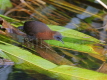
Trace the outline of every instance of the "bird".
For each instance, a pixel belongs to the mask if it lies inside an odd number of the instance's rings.
[[[64,42],[62,40],[63,37],[60,32],[56,31],[52,31],[46,24],[39,21],[26,21],[24,24],[23,29],[25,33],[31,37],[34,36],[32,37],[37,39],[44,40],[54,40],[61,41],[64,45]]]

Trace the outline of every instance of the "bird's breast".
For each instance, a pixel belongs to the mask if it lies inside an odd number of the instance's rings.
[[[50,32],[44,32],[36,34],[36,38],[44,40],[50,40],[54,39],[53,36],[54,35]]]

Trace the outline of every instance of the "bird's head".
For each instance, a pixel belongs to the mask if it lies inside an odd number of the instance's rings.
[[[62,40],[63,37],[59,32],[55,31],[53,37],[54,39],[60,41],[64,44],[64,42]]]

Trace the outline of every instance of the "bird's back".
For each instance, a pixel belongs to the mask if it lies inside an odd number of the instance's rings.
[[[40,32],[47,32],[52,30],[45,24],[41,22],[37,21],[28,21],[24,23],[24,30],[28,35],[32,35],[36,34]]]

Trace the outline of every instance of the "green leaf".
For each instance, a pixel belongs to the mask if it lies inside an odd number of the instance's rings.
[[[29,70],[33,68],[34,71],[37,67],[39,72],[40,71],[41,72],[43,70],[53,68],[57,66],[57,65],[54,64],[44,59],[29,52],[20,48],[7,43],[5,43],[1,41],[0,42],[0,48],[4,53],[5,51],[5,53],[10,59],[16,63],[16,67],[21,68],[21,69],[24,68],[25,70],[28,69],[29,69]],[[1,56],[6,57],[2,55],[5,55],[0,53]],[[26,66],[27,65],[29,66]],[[51,66],[48,66],[49,65]]]
[[[77,67],[71,66],[63,65],[58,67],[57,67],[53,69],[50,69],[49,77],[50,76],[54,77],[52,78],[57,78],[59,80],[107,80],[107,74],[99,73],[94,71],[83,69]]]
[[[64,44],[61,43],[61,42],[53,40],[46,40],[47,43],[58,47],[62,47],[66,49],[67,48],[69,48],[75,51],[78,51],[87,53],[100,54],[96,52],[95,52],[91,46],[77,43],[64,42]]]
[[[2,10],[6,10],[4,9],[12,7],[12,2],[11,4],[10,0],[0,0],[0,9]]]
[[[55,78],[59,80],[105,80],[107,79],[107,75],[105,74],[99,73],[94,71],[83,69],[77,67],[64,65],[60,66],[58,66],[44,59],[29,52],[20,48],[4,42],[0,41],[0,56],[10,59],[15,62],[15,66],[18,68],[25,70],[33,70],[38,72],[42,74],[44,74],[53,78]],[[2,51],[4,52],[1,52]]]
[[[52,45],[65,48],[69,48],[76,51],[88,53],[98,54],[100,53],[95,52],[93,48],[92,49],[91,45],[96,43],[100,43],[100,40],[99,40],[95,38],[85,34],[72,29],[65,28],[60,26],[50,25],[49,25],[52,30],[61,32],[62,35],[66,37],[63,38],[64,44],[61,43],[61,42],[54,40],[45,40],[47,43]]]
[[[54,25],[49,25],[50,28],[55,31],[61,32],[61,34],[65,37],[67,37],[77,39],[89,41],[97,43],[101,43],[99,42],[101,41],[95,38],[80,32],[75,30],[63,27]]]

